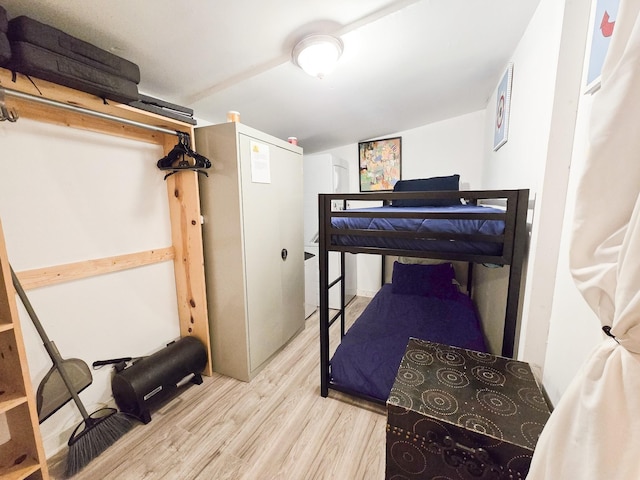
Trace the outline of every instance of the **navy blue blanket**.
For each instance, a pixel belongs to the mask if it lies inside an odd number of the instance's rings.
[[[458,292],[450,299],[412,295],[392,294],[391,284],[386,284],[375,296],[356,322],[350,327],[331,360],[331,380],[336,384],[375,398],[386,401],[393,385],[398,368],[410,337],[422,339],[483,352],[487,351],[479,319],[470,297]]]
[[[333,228],[348,229],[357,229],[391,231],[405,231],[425,233],[429,232],[461,234],[503,235],[505,226],[504,221],[487,219],[457,219],[439,218],[424,219],[420,218],[356,217],[336,217],[331,220]],[[444,240],[400,238],[354,235],[333,235],[331,241],[333,245],[377,247],[412,250],[469,253],[492,255],[501,255],[503,244],[479,240],[471,241],[455,240],[457,241]],[[494,213],[504,214],[504,210],[488,207],[468,205],[439,207],[395,207],[389,206],[350,210],[349,211],[384,212],[399,213],[403,212],[412,213],[420,212],[454,214],[459,213],[469,214]]]

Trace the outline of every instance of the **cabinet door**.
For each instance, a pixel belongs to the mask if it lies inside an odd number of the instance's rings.
[[[304,326],[304,224],[303,201],[303,167],[302,156],[285,150],[281,149],[281,156],[274,167],[277,176],[280,210],[282,214],[280,226],[280,243],[287,251],[287,260],[280,262],[280,268],[282,283],[282,306],[283,310],[282,325],[283,344]]]
[[[303,300],[304,296],[302,221],[302,189],[301,166],[296,170],[294,158],[301,164],[300,156],[272,144],[240,133],[239,137],[242,177],[243,240],[245,247],[245,273],[249,338],[249,351],[251,370],[256,369],[274,353],[297,331],[304,320]],[[290,306],[299,303],[298,312]],[[286,257],[283,261],[283,253],[286,249]]]

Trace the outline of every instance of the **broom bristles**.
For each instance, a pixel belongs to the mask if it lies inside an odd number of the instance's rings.
[[[67,460],[65,476],[69,478],[77,473],[130,430],[134,425],[129,416],[118,412],[114,409],[105,409],[112,412],[98,418],[91,417],[78,426],[72,435],[68,443],[69,449]],[[76,435],[77,429],[84,424],[85,428]],[[92,415],[102,411],[100,410]]]

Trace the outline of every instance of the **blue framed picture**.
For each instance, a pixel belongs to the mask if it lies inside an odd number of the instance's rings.
[[[587,47],[588,57],[588,63],[585,78],[585,93],[593,93],[599,89],[600,85],[601,72],[610,43],[618,13],[619,0],[593,0],[591,10],[591,19],[590,24],[589,39]]]
[[[498,86],[496,96],[496,111],[494,129],[494,143],[493,150],[496,151],[507,142],[510,110],[511,91],[513,68],[513,64],[510,62]]]

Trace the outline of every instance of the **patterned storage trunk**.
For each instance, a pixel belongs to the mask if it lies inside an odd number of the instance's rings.
[[[386,478],[390,480],[419,479],[517,479],[526,477],[537,439],[550,413],[546,400],[527,363],[483,353],[412,338],[409,342],[387,404]]]

